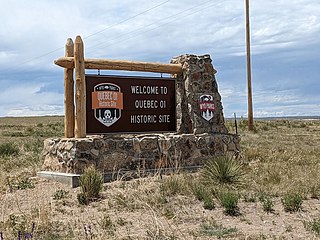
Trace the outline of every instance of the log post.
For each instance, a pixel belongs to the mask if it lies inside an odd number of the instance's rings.
[[[74,49],[74,65],[75,69],[76,87],[76,103],[75,126],[75,137],[78,138],[82,138],[86,137],[86,103],[85,80],[85,76],[84,53],[84,49],[83,42],[80,36],[77,36],[75,40]]]
[[[74,89],[73,68],[65,68],[64,71],[64,105],[65,109],[64,126],[64,134],[65,138],[70,138],[74,137],[74,127],[75,123],[74,110]],[[71,38],[68,38],[65,47],[65,57],[73,57],[74,55],[74,44]]]
[[[182,64],[169,64],[159,63],[145,62],[131,61],[121,60],[99,59],[84,59],[85,69],[89,69],[112,70],[121,70],[132,71],[153,72],[173,74],[180,74],[182,71]],[[74,68],[74,58],[70,57],[63,57],[53,61],[57,65],[66,68]]]

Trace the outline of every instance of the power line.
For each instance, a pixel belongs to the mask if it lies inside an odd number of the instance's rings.
[[[199,7],[207,4],[212,1],[210,0],[208,1],[207,1],[197,5],[184,10],[170,16],[157,21],[158,22],[169,19],[173,17],[175,17],[174,19],[168,22],[166,22],[155,27],[139,33],[139,34],[134,35],[127,38],[123,38],[121,39],[122,36],[125,36],[138,31],[147,27],[151,26],[155,24],[155,22],[152,23],[129,32],[123,34],[117,37],[111,39],[106,43],[116,40],[120,39],[120,41],[119,41],[105,45],[104,46],[104,42],[95,45],[88,48],[87,49],[95,48],[98,46],[108,47],[112,45],[118,44],[118,43],[127,41],[128,40],[136,37],[147,32],[149,32],[156,29],[164,26],[176,21],[177,17],[178,16],[184,13]],[[225,1],[220,1],[219,3],[215,3],[208,5],[204,8],[202,8],[187,15],[181,17],[181,18],[193,15],[207,8],[211,7],[220,3],[224,2]],[[95,51],[90,51],[92,52],[88,52],[88,53],[92,53]]]
[[[107,27],[99,31],[85,37],[83,38],[85,39],[89,38],[95,35],[100,34],[100,33],[113,27],[121,24],[137,17],[152,10],[161,6],[170,1],[171,0],[167,0],[167,1],[161,3],[153,7],[148,9],[133,16],[123,20],[117,23]]]
[[[164,18],[150,24],[142,26],[132,31],[128,32],[127,32],[116,37],[108,40],[107,43],[111,41],[120,39],[122,37],[146,28],[151,26],[158,22],[160,22],[180,15],[191,10],[204,5],[210,2],[213,2],[210,0],[205,2],[204,2],[195,6],[193,6],[189,8],[184,10],[177,13]],[[173,22],[174,21],[170,21],[168,22],[157,26],[157,27],[141,32],[141,33],[134,36],[132,36],[126,39],[130,39],[137,36],[155,29]],[[102,45],[105,47],[116,44],[117,43],[113,43],[105,45],[103,44],[107,41],[100,43],[99,43],[93,46],[86,48],[89,49],[95,48]],[[194,12],[189,15],[191,15],[195,13],[203,10],[202,8],[201,10]],[[123,42],[122,40],[121,42]]]
[[[121,21],[111,25],[103,29],[93,33],[89,35],[84,37],[84,39],[87,39],[93,36],[101,33],[111,28],[121,24],[144,14],[165,4],[172,0],[167,0],[163,2],[150,8],[135,15],[131,17],[125,19]],[[34,57],[23,62],[18,65],[23,65],[36,60],[43,57],[47,56],[53,53],[64,49],[64,47],[60,47],[53,50],[38,56]],[[9,68],[6,70],[10,70],[10,68]]]

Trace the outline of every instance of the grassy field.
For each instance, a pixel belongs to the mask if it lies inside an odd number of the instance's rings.
[[[63,117],[36,117],[34,118],[0,118],[0,239],[106,239],[318,239],[320,235],[320,120],[267,120],[255,121],[255,132],[246,131],[246,120],[239,121],[238,131],[241,137],[241,155],[237,162],[239,166],[237,184],[207,181],[206,169],[196,173],[178,173],[168,176],[156,176],[128,181],[118,181],[104,184],[99,199],[87,205],[81,205],[77,199],[80,188],[71,189],[61,184],[37,178],[36,171],[40,170],[43,159],[41,153],[44,139],[50,137],[61,137],[63,133]],[[225,122],[230,132],[234,132],[233,120]]]

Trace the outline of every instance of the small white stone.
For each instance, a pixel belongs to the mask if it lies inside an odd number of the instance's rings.
[[[96,156],[100,155],[99,154],[99,150],[95,149],[91,149],[91,153]]]
[[[71,142],[69,142],[65,144],[65,149],[66,151],[70,151],[73,147],[73,143]]]

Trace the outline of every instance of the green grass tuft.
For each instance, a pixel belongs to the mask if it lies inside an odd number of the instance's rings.
[[[14,143],[10,142],[6,143],[0,144],[0,156],[4,157],[5,156],[17,156],[19,153],[19,149]]]
[[[320,218],[316,218],[310,221],[305,221],[304,223],[304,227],[309,231],[313,232],[317,235],[320,235]]]
[[[300,210],[301,210],[303,201],[303,199],[301,195],[297,193],[288,193],[290,194],[286,194],[281,200],[285,211],[288,212],[296,212]]]
[[[274,205],[271,199],[272,198],[267,197],[265,198],[261,201],[262,205],[264,211],[270,213],[274,211],[273,207]]]
[[[223,238],[224,239],[234,234],[238,231],[236,228],[228,228],[216,223],[217,222],[210,222],[212,223],[207,223],[201,224],[200,229],[200,234],[206,236],[212,237],[216,237],[219,239]]]
[[[237,193],[230,191],[223,191],[218,196],[222,206],[225,208],[224,212],[226,215],[235,216],[239,215],[240,214],[238,205],[239,197]]]
[[[53,199],[55,200],[59,200],[67,197],[69,193],[70,192],[62,189],[58,189],[53,195]]]
[[[183,178],[182,176],[178,175],[175,176],[173,175],[166,178],[161,182],[160,189],[161,194],[165,196],[173,196],[179,194],[185,195],[188,191],[188,187],[186,182]]]
[[[83,202],[84,203],[96,200],[100,197],[100,193],[103,188],[103,178],[101,174],[93,167],[88,167],[80,177],[80,185],[81,193],[82,194],[78,195],[78,199],[79,203]]]

